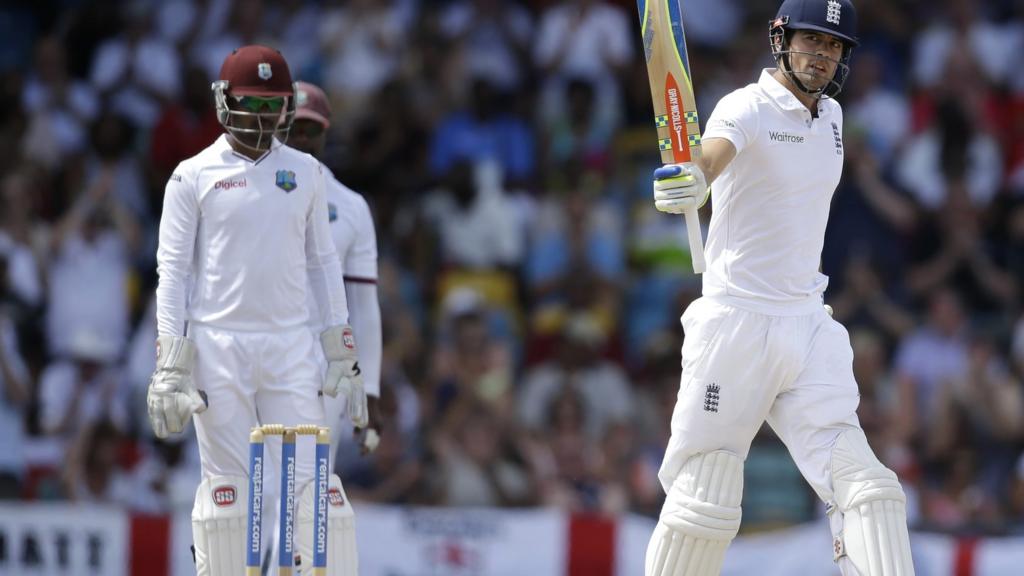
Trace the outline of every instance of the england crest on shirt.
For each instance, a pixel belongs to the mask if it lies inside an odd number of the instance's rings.
[[[297,185],[294,172],[289,170],[278,170],[276,173],[276,185],[287,193],[295,189]]]

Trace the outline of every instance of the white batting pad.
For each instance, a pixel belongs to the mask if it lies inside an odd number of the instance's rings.
[[[248,478],[243,476],[221,476],[203,479],[199,484],[192,513],[192,526],[197,576],[237,576],[245,574],[246,529],[248,498]]]
[[[840,435],[832,451],[832,470],[836,507],[842,515],[841,522],[833,522],[835,557],[846,576],[914,576],[905,509],[905,496],[895,474],[883,466],[872,451],[863,432],[859,429],[851,429]],[[851,563],[856,572],[850,569]]]
[[[331,475],[329,480],[328,497],[327,548],[327,576],[358,576],[358,562],[354,512],[343,489],[340,478],[336,475]],[[315,513],[314,492],[314,482],[309,482],[300,492],[298,503],[297,525],[295,533],[295,549],[300,559],[296,573],[303,576],[311,576],[313,559],[313,529]]]
[[[674,481],[647,549],[645,576],[719,576],[726,549],[737,533],[741,522],[741,503],[743,488],[743,460],[733,453],[724,450],[695,455],[687,461]]]

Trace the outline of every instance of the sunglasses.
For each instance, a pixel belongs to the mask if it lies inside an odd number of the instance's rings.
[[[273,114],[281,111],[285,104],[285,97],[281,96],[262,97],[260,96],[238,96],[233,97],[240,107],[246,111],[254,113],[260,113],[265,109]]]

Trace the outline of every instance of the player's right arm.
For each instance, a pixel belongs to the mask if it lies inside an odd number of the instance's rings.
[[[186,321],[186,307],[189,277],[192,269],[200,214],[197,190],[192,173],[179,166],[167,183],[160,225],[157,264],[159,279],[156,296],[157,330],[157,363],[147,394],[147,408],[153,430],[158,437],[164,438],[170,433],[179,433],[193,413],[203,411],[207,405],[192,383],[192,375],[195,359],[195,349],[193,343],[185,337]]]
[[[732,161],[737,155],[736,147],[728,139],[717,137],[702,140],[702,153],[697,159],[696,163],[703,173],[709,187]]]
[[[666,165],[656,170],[654,176],[654,192],[656,209],[664,212],[680,214],[694,207],[700,208],[707,200],[711,183],[721,175],[738,154],[756,135],[758,121],[755,106],[741,90],[722,98],[708,122],[702,141],[701,153],[693,162]]]
[[[179,165],[168,181],[165,191],[162,215],[159,225],[159,236],[157,256],[158,286],[156,292],[157,327],[160,336],[185,336],[186,306],[189,278],[192,268],[200,213],[198,195],[192,174]]]
[[[712,182],[721,174],[737,154],[736,148],[730,140],[723,138],[711,138],[702,142],[702,153],[695,158],[693,162],[665,165],[654,172],[654,191],[656,208],[660,211],[675,214],[680,214],[694,207],[699,209],[706,203]]]

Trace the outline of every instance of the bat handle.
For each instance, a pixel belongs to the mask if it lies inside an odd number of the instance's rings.
[[[703,241],[698,210],[697,208],[691,208],[684,212],[686,223],[692,263],[695,274],[701,274],[705,272],[706,268]]]

